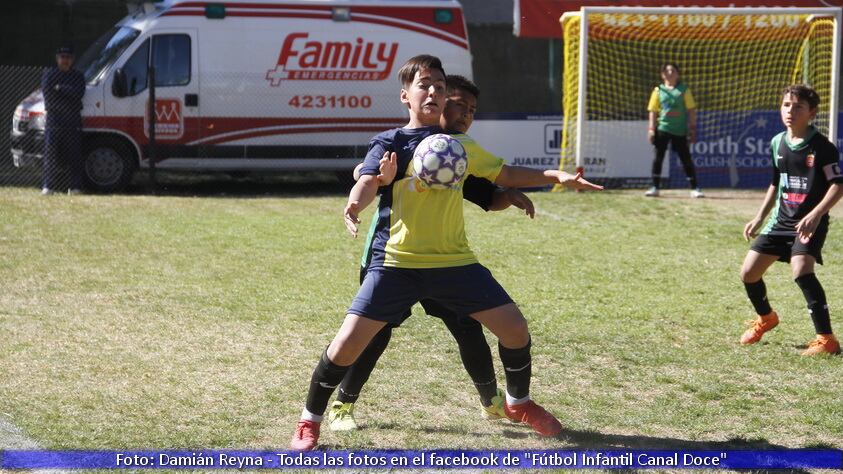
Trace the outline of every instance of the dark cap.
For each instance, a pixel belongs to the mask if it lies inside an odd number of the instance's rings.
[[[70,46],[61,46],[56,49],[56,55],[71,55],[71,57],[74,53],[73,48]]]

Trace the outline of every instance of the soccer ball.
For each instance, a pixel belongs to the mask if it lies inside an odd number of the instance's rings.
[[[413,174],[424,188],[439,189],[446,189],[451,188],[460,183],[467,169],[467,159],[465,150],[459,141],[446,134],[435,134],[427,137],[416,147],[413,158]]]

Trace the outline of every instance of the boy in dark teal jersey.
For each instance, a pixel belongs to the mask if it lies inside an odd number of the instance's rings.
[[[679,157],[691,188],[691,198],[701,198],[705,196],[698,186],[695,171],[688,144],[696,139],[696,105],[691,91],[679,78],[679,67],[674,64],[668,63],[661,67],[662,83],[653,90],[648,104],[649,118],[648,138],[655,148],[655,153],[652,168],[652,176],[653,186],[644,194],[649,197],[659,196],[662,164],[669,144]]]
[[[344,212],[344,219],[349,232],[356,236],[359,213],[372,202],[378,189],[379,162],[386,158],[397,163],[397,179],[385,187],[375,217],[378,221],[371,267],[352,304],[340,329],[314,369],[305,405],[291,441],[291,449],[310,450],[317,446],[322,418],[332,392],[374,336],[389,323],[393,323],[421,299],[432,299],[480,322],[498,337],[501,360],[506,368],[507,390],[504,408],[509,418],[525,422],[542,436],[557,436],[562,426],[555,417],[529,398],[531,374],[530,337],[526,320],[506,292],[471,252],[465,237],[461,193],[458,185],[444,190],[426,190],[420,187],[408,170],[414,148],[424,137],[441,131],[438,125],[445,103],[445,73],[438,58],[422,55],[410,59],[398,70],[401,84],[400,100],[409,110],[409,122],[405,127],[378,134],[371,141],[360,179],[351,190]],[[485,152],[469,137],[462,135],[458,138],[468,153],[468,175],[485,178],[507,187],[533,186],[557,183],[576,189],[603,189],[577,176],[555,170],[541,171],[504,165],[502,160]]]
[[[741,274],[748,296],[758,315],[739,340],[743,344],[753,344],[761,340],[764,333],[778,326],[779,318],[768,302],[762,274],[776,261],[791,262],[793,278],[802,291],[817,334],[802,355],[812,355],[840,352],[840,345],[832,331],[825,293],[814,272],[815,263],[822,263],[822,249],[829,227],[829,211],[843,196],[842,176],[837,148],[811,124],[817,112],[820,97],[810,88],[803,85],[792,85],[784,90],[781,106],[781,118],[788,130],[772,138],[773,179],[758,214],[744,227],[744,236],[747,240],[761,230],[744,261]],[[772,213],[762,229],[762,223],[772,208]]]
[[[477,389],[481,403],[481,415],[488,420],[506,418],[503,408],[503,394],[498,388],[490,349],[482,329],[482,325],[467,315],[460,315],[431,300],[421,300],[426,313],[442,320],[458,344],[461,361]],[[391,338],[393,326],[389,325],[379,332],[347,373],[339,387],[337,399],[331,406],[328,415],[331,430],[344,431],[357,429],[357,424],[353,414],[354,406],[362,389]],[[461,76],[448,75],[446,80],[448,96],[440,124],[448,133],[466,133],[473,122],[479,90],[475,84]],[[516,189],[503,189],[497,187],[487,180],[469,176],[463,185],[463,198],[486,210],[502,210],[512,205],[525,211],[530,217],[534,216],[533,204],[528,197]],[[361,284],[370,264],[372,238],[377,220],[372,220],[361,267]],[[391,176],[395,172],[386,170],[387,163],[383,162],[380,170],[383,176]],[[355,179],[359,178],[360,164],[355,171]]]

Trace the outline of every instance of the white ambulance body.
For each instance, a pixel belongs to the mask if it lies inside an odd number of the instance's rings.
[[[147,62],[155,67],[156,167],[162,169],[231,170],[349,170],[365,155],[368,139],[376,133],[407,123],[407,109],[399,100],[398,68],[411,56],[430,53],[441,58],[446,72],[471,77],[471,60],[462,8],[455,0],[259,0],[214,2],[179,0],[145,3],[138,13],[128,16],[77,59],[77,67],[85,73],[88,85],[83,101],[84,161],[89,185],[106,191],[124,186],[138,167],[149,167]],[[43,129],[43,102],[37,93],[23,102],[14,113],[13,154],[18,165],[40,158],[41,149],[32,149],[32,134]],[[29,150],[16,145],[29,141]]]

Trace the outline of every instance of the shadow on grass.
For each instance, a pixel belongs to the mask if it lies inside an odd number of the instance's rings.
[[[813,355],[808,357],[829,358],[833,360],[839,360],[843,359],[843,352],[839,352],[837,353],[829,353]],[[800,351],[800,352],[805,350],[809,348],[809,345],[805,343],[800,343],[798,344],[791,344],[791,347]]]
[[[693,198],[688,195],[682,194],[663,194],[654,199],[663,200],[681,200],[696,201],[719,200],[740,200],[755,199],[755,196],[748,194],[711,194],[711,192],[706,192],[705,198]]]
[[[159,171],[156,176],[157,186],[152,186],[147,171],[140,171],[129,185],[123,191],[111,194],[118,195],[141,196],[147,195],[183,197],[210,197],[255,198],[280,196],[288,197],[338,196],[347,194],[353,184],[350,174],[330,171],[296,172],[235,173],[213,172],[183,172]],[[25,173],[21,172],[13,177],[6,177],[0,172],[0,181],[4,187],[29,188],[35,193],[40,192],[40,173]],[[107,195],[109,193],[90,193]]]
[[[332,172],[243,173],[205,173],[159,172],[157,176],[157,186],[153,187],[146,173],[142,173],[123,193],[129,195],[146,195],[169,196],[257,198],[278,196],[293,197],[332,196],[347,194],[353,184],[350,177]]]
[[[788,351],[792,349],[798,351],[796,355],[801,355],[801,353],[809,347],[808,343],[796,343],[780,341],[766,342],[768,341],[761,341],[756,345],[765,346],[769,346],[769,347]],[[839,360],[843,359],[843,352],[835,354],[820,354],[812,356],[802,356],[810,359],[819,358],[819,360]]]

